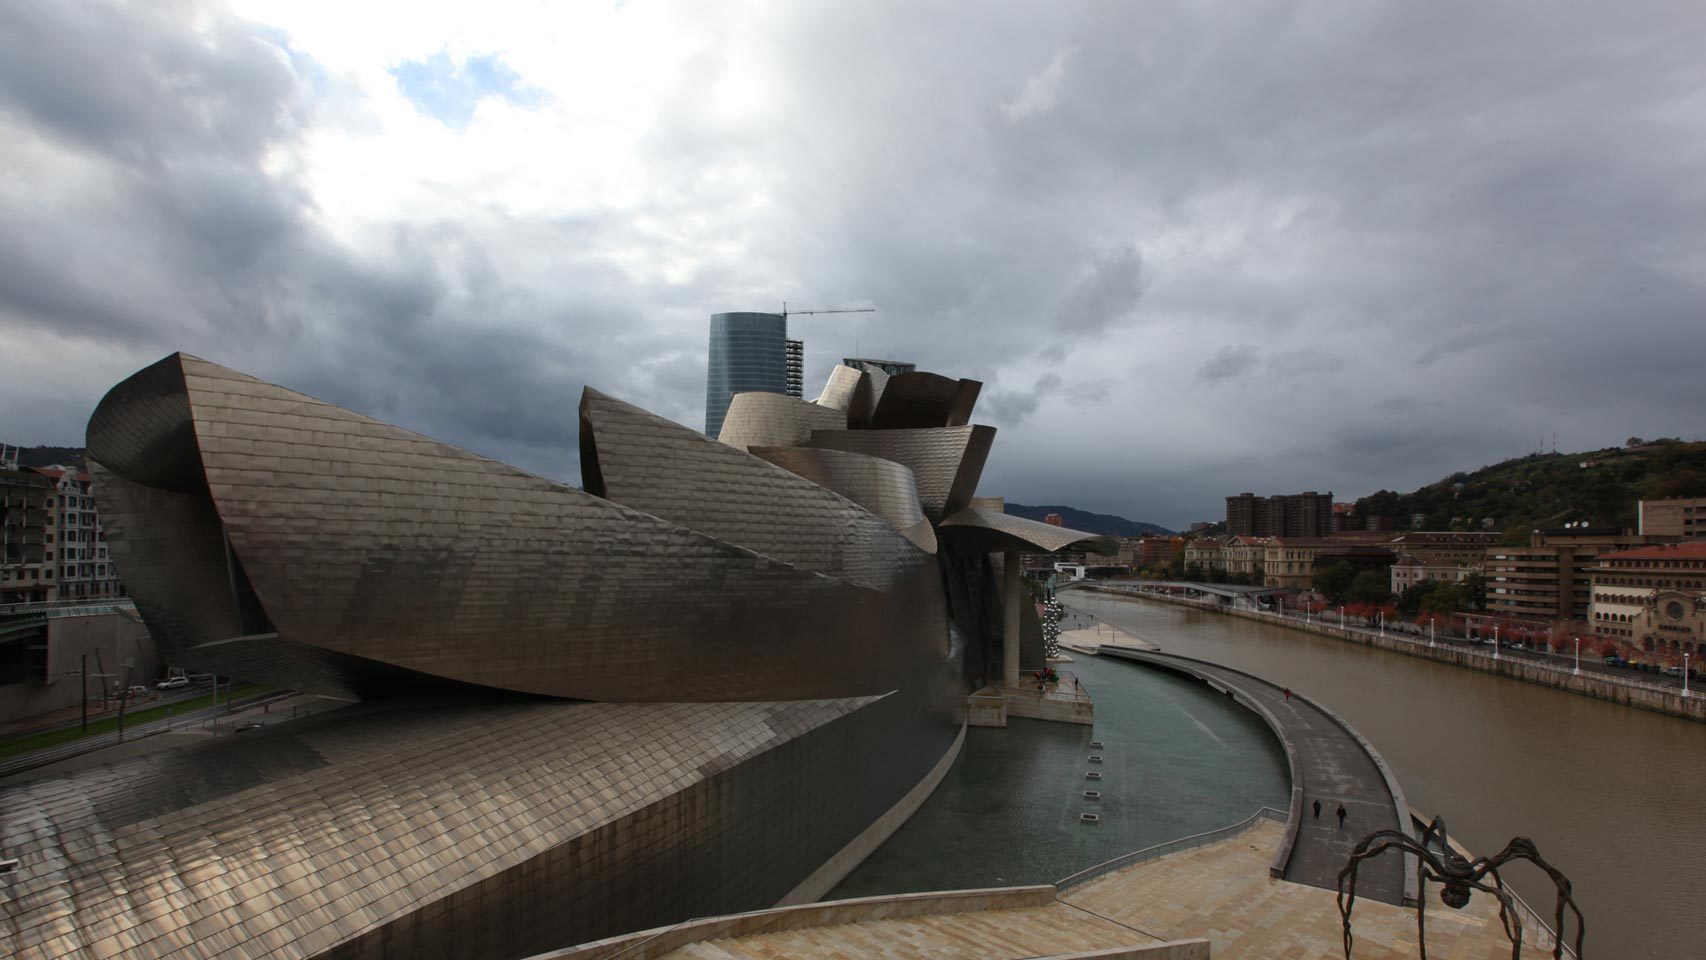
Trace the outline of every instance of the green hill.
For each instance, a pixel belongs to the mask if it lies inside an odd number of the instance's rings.
[[[84,469],[84,447],[33,446],[19,448],[18,457],[20,466],[36,466],[40,467],[61,465],[74,466],[80,469]]]
[[[1383,490],[1357,501],[1359,514],[1395,517],[1401,528],[1410,528],[1413,514],[1425,515],[1421,529],[1499,529],[1512,541],[1524,540],[1531,529],[1559,527],[1568,522],[1586,521],[1591,526],[1635,527],[1637,500],[1706,496],[1706,443],[1663,439],[1648,443],[1633,437],[1627,446],[1574,454],[1533,454],[1450,476],[1408,494]]]

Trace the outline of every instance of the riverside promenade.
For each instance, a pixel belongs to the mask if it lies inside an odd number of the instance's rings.
[[[1341,626],[1324,617],[1309,619],[1243,608],[1161,592],[1144,583],[1128,581],[1089,581],[1066,584],[1062,589],[1075,588],[1088,593],[1155,601],[1281,626],[1396,653],[1488,673],[1697,722],[1706,722],[1706,697],[1696,690],[1685,696],[1680,686],[1662,684],[1585,669],[1577,675],[1571,668],[1509,655],[1499,656],[1474,648],[1464,649],[1445,642],[1432,643],[1424,636],[1411,636],[1347,624]]]
[[[1104,646],[1100,653],[1179,673],[1207,683],[1255,713],[1272,729],[1286,753],[1291,773],[1292,791],[1285,836],[1269,871],[1290,881],[1333,890],[1357,840],[1378,829],[1410,830],[1409,808],[1398,783],[1374,747],[1329,709],[1258,677],[1228,667],[1171,654]],[[1416,897],[1412,859],[1391,853],[1365,863],[1359,872],[1357,895],[1395,905],[1412,904]],[[1341,803],[1348,813],[1342,829],[1334,814]],[[1315,800],[1322,804],[1319,820],[1312,813]]]

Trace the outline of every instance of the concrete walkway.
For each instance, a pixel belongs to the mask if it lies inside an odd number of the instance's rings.
[[[1284,868],[1285,880],[1336,890],[1339,872],[1344,868],[1357,841],[1378,829],[1408,829],[1406,804],[1394,779],[1388,779],[1376,752],[1325,709],[1295,693],[1288,698],[1281,687],[1229,667],[1175,655],[1104,648],[1102,653],[1192,675],[1235,693],[1238,701],[1259,706],[1278,727],[1275,732],[1295,761],[1294,787],[1302,790],[1302,811],[1294,811],[1296,838]],[[1406,859],[1394,852],[1365,863],[1358,875],[1357,896],[1396,905],[1405,903]],[[1334,813],[1341,803],[1348,813],[1344,827],[1340,829]],[[1312,803],[1318,799],[1322,807],[1319,819],[1314,818]]]
[[[1265,869],[1284,840],[1284,829],[1277,823],[1265,822],[1244,835],[1123,869],[1058,894],[1061,901],[1166,941],[1194,938],[1209,938],[1213,960],[1334,960],[1343,956],[1342,929],[1334,892],[1270,879]],[[1509,960],[1511,948],[1501,928],[1495,899],[1479,892],[1463,910],[1454,911],[1438,903],[1436,886],[1427,913],[1428,957],[1456,960]],[[1359,895],[1352,916],[1355,960],[1413,960],[1418,954],[1415,911],[1365,900]],[[1523,956],[1550,956],[1550,942],[1538,929],[1526,928]]]
[[[784,957],[841,960],[993,960],[1087,955],[1100,949],[1152,950],[1157,960],[1210,957],[1214,960],[1329,960],[1343,955],[1342,926],[1334,893],[1270,878],[1267,866],[1285,842],[1285,829],[1278,823],[1264,822],[1236,837],[1133,865],[1053,894],[1017,903],[1030,888],[914,895],[987,901],[900,910],[880,898],[815,905],[824,915],[797,923],[776,923],[767,911],[733,918],[733,930],[720,921],[678,943],[630,943],[627,937],[543,955],[563,960],[728,960],[779,960]],[[1464,960],[1503,960],[1511,955],[1492,897],[1478,893],[1464,910],[1453,911],[1436,904],[1428,912],[1429,955]],[[1359,898],[1352,917],[1356,960],[1414,960],[1418,955],[1415,911]],[[1550,944],[1539,930],[1526,929],[1525,945],[1538,956],[1549,952]]]

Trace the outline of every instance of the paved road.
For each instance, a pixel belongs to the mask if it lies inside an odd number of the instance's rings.
[[[1238,692],[1240,699],[1260,703],[1279,724],[1281,737],[1295,752],[1303,796],[1303,809],[1296,842],[1283,872],[1286,880],[1336,890],[1339,875],[1358,840],[1375,830],[1408,828],[1399,821],[1398,802],[1369,750],[1319,706],[1298,695],[1286,696],[1283,688],[1232,668],[1169,654],[1103,649],[1108,655],[1164,666],[1201,677]],[[1396,853],[1389,853],[1360,867],[1357,892],[1359,898],[1366,897],[1401,906],[1405,881],[1405,859]],[[1341,803],[1347,811],[1345,827],[1339,828],[1334,814]],[[1323,807],[1318,820],[1312,814],[1312,802],[1319,799]]]
[[[289,692],[270,692],[248,697],[233,704],[222,703],[194,711],[127,726],[121,737],[118,731],[96,734],[29,752],[0,758],[0,779],[5,777],[125,742],[138,740],[157,734],[190,727],[209,719],[255,706],[281,701],[295,695]]]

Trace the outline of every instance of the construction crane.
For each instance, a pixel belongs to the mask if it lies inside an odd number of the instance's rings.
[[[785,318],[792,315],[838,314],[853,313],[877,312],[875,308],[837,308],[790,311],[784,300],[781,315]]]

